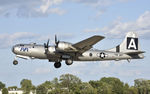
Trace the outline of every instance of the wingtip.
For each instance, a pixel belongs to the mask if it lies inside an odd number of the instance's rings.
[[[106,37],[99,35],[95,35],[95,37],[97,37],[101,39],[104,39]]]

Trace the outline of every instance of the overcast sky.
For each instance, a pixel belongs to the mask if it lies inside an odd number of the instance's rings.
[[[73,74],[79,77],[83,81],[98,80],[102,77],[116,77],[122,80],[121,81],[129,83],[131,85],[133,85],[134,79],[139,78],[150,79],[150,57],[149,50],[150,44],[150,1],[148,0],[0,0],[0,64],[0,81],[4,82],[8,86],[13,86],[15,85],[20,86],[20,81],[25,78],[32,80],[33,84],[36,85],[40,84],[47,80],[51,80],[55,77],[58,77],[62,74],[68,73]],[[132,60],[130,64],[126,61],[107,61],[91,62],[75,62],[70,66],[66,66],[63,61],[61,69],[56,69],[53,67],[53,63],[47,61],[49,60],[26,60],[18,59],[19,63],[16,67],[12,63],[14,59],[15,55],[11,51],[11,47],[17,43],[28,43],[35,42],[41,44],[47,41],[48,38],[50,38],[51,44],[52,46],[54,42],[54,35],[57,34],[59,39],[65,41],[75,43],[81,40],[89,37],[93,35],[101,35],[105,36],[105,39],[95,45],[94,48],[101,49],[106,49],[111,48],[121,43],[124,38],[125,34],[130,31],[133,31],[139,33],[140,42],[142,50],[147,52],[143,55],[147,56],[142,60]]]

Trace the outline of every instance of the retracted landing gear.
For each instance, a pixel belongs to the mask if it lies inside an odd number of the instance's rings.
[[[14,65],[17,65],[18,63],[17,59],[16,61],[15,59],[13,62]]]
[[[66,65],[72,65],[73,64],[73,60],[71,59],[69,59],[65,61]]]
[[[55,68],[60,68],[61,67],[61,63],[59,62],[55,62],[54,65]]]

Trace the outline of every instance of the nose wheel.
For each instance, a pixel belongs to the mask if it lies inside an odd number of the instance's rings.
[[[16,61],[15,59],[13,62],[14,65],[17,65],[18,63],[17,59]]]
[[[61,67],[61,63],[59,62],[55,62],[54,65],[55,68],[60,68]]]

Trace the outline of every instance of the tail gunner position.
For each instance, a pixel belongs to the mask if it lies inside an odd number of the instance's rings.
[[[141,51],[140,48],[139,40],[137,34],[133,32],[128,32],[123,42],[119,45],[114,48],[107,50],[95,50],[91,49],[93,46],[95,44],[103,39],[104,39],[104,37],[99,35],[93,36],[89,38],[74,44],[68,42],[58,41],[56,35],[55,38],[55,46],[49,46],[49,40],[43,45],[39,45],[34,43],[32,44],[18,44],[14,46],[13,45],[12,51],[16,56],[14,61],[13,62],[14,66],[18,64],[17,57],[25,59],[46,59],[50,62],[54,62],[54,67],[56,68],[60,68],[61,66],[61,61],[64,60],[67,65],[71,65],[73,62],[74,61],[96,61],[113,60],[117,60],[115,61],[123,60],[127,60],[129,63],[131,59],[143,59],[144,57],[143,53],[145,52],[143,51]]]

